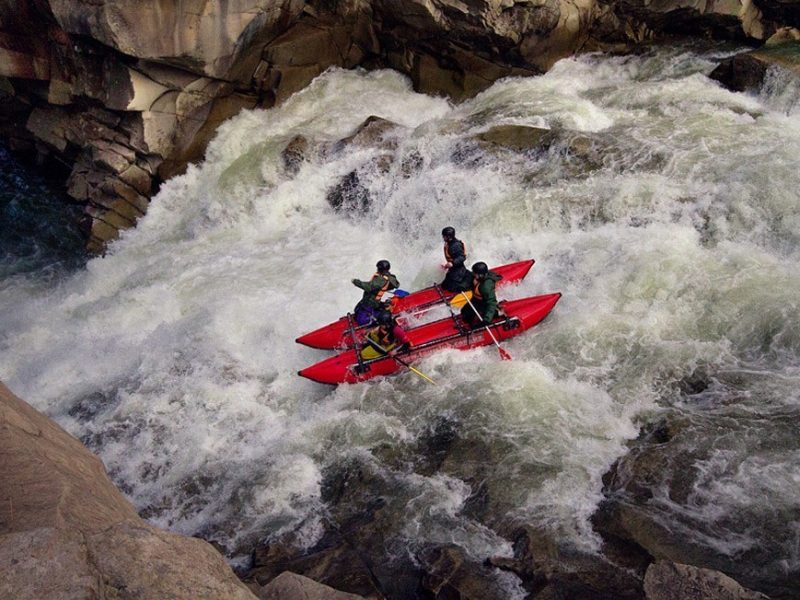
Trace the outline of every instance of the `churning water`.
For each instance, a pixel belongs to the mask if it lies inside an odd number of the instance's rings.
[[[411,550],[428,542],[455,542],[476,558],[511,553],[510,543],[497,533],[500,522],[534,523],[587,550],[599,546],[588,519],[602,497],[602,477],[646,422],[669,416],[685,424],[671,449],[674,464],[650,502],[652,517],[751,585],[753,568],[784,591],[800,578],[800,307],[800,113],[795,86],[774,76],[761,97],[728,92],[707,77],[723,54],[672,49],[625,59],[591,55],[562,61],[543,77],[503,80],[460,106],[413,92],[405,78],[392,72],[329,71],[277,109],[248,111],[224,124],[202,163],[164,185],[141,224],[83,269],[45,287],[17,277],[0,284],[0,377],[16,392],[95,449],[135,505],[157,525],[219,540],[234,557],[260,540],[296,529],[309,545],[320,532],[322,479],[329,468],[356,458],[391,479],[396,528],[386,535]],[[418,365],[441,385],[432,386],[411,374],[333,389],[301,379],[295,372],[327,354],[294,344],[294,338],[349,311],[361,295],[349,279],[371,275],[377,259],[388,258],[404,289],[415,289],[442,278],[440,228],[453,224],[474,259],[496,264],[531,257],[537,262],[525,282],[500,293],[509,298],[559,291],[564,296],[546,322],[505,345],[515,360],[501,363],[494,348],[441,352]],[[371,114],[395,122],[393,160],[387,169],[378,146],[311,155],[295,174],[286,169],[279,154],[295,134],[319,144],[347,137]],[[452,457],[431,476],[386,460],[376,448],[410,447],[443,421],[458,429],[460,438],[485,451]],[[528,125],[560,132],[547,150],[527,153],[482,150],[469,141],[496,125]],[[371,202],[366,210],[334,211],[325,199],[330,189],[354,169]],[[478,521],[461,511],[477,479],[487,488],[495,516]],[[693,473],[682,499],[668,493],[671,479]],[[690,394],[685,389],[701,373],[706,383]]]

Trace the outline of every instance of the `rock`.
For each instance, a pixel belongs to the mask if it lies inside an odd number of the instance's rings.
[[[248,65],[253,59],[251,48],[274,36],[275,31],[297,17],[304,3],[297,0],[239,0],[223,3],[193,0],[177,4],[170,2],[159,2],[147,4],[131,4],[122,2],[98,3],[87,0],[50,0],[49,5],[58,24],[67,34],[90,37],[123,54],[160,61],[168,57],[171,64],[193,72],[217,78],[236,79],[248,71]],[[176,35],[163,35],[172,31]]]
[[[647,600],[766,600],[768,597],[760,593],[745,589],[734,580],[720,572],[663,560],[659,560],[652,564],[647,570],[644,581],[645,596]]]
[[[769,2],[757,2],[756,5],[759,10],[767,20],[800,30],[800,4],[795,0],[777,0]]]
[[[766,47],[778,45],[786,43],[796,42],[800,42],[800,30],[792,27],[784,27],[777,30],[764,44]]]
[[[390,134],[402,128],[403,127],[388,120],[373,115],[369,117],[357,127],[355,132],[351,135],[337,142],[336,146],[337,150],[341,150],[353,145],[361,147],[370,147],[379,148],[385,150],[395,150],[397,147],[397,137]]]
[[[126,169],[119,173],[119,178],[144,196],[146,201],[150,194],[152,189],[152,176],[144,169],[135,164],[131,164]]]
[[[46,44],[44,40],[0,31],[0,75],[4,76],[32,80],[49,80],[51,75],[50,70],[50,63]]]
[[[546,148],[552,136],[550,130],[546,129],[527,126],[513,125],[502,125],[493,127],[488,130],[477,135],[477,139],[486,143],[519,152],[538,151]]]
[[[504,590],[500,589],[491,572],[487,567],[469,559],[458,546],[447,545],[433,548],[422,554],[420,559],[426,571],[426,575],[422,578],[422,587],[435,598],[457,598],[463,600],[479,600],[502,597]]]
[[[708,77],[720,82],[729,89],[736,92],[753,91],[759,90],[763,82],[767,69],[767,64],[752,54],[741,54],[724,60]]]
[[[308,160],[308,155],[310,151],[311,143],[309,139],[302,135],[298,135],[291,139],[281,154],[281,156],[286,172],[291,175],[296,175],[304,161]]]
[[[768,69],[777,68],[784,70],[796,78],[800,77],[800,42],[796,41],[790,32],[785,31],[768,44],[757,50],[737,55],[723,61],[712,72],[709,77],[721,83],[730,90],[740,92],[758,92],[762,86]]]
[[[638,439],[629,443],[629,449],[603,478],[605,498],[591,517],[593,527],[608,545],[635,552],[645,552],[655,559],[684,563],[728,573],[747,586],[783,597],[790,597],[797,592],[796,585],[788,580],[777,582],[769,569],[776,547],[770,544],[770,532],[784,528],[785,517],[780,514],[765,518],[757,537],[758,542],[733,557],[705,542],[705,536],[736,535],[749,528],[738,520],[749,518],[752,513],[730,514],[711,522],[691,515],[690,510],[696,510],[698,496],[702,497],[705,484],[703,465],[721,449],[709,441],[707,427],[725,428],[725,418],[699,422],[679,413],[668,413],[644,429]],[[716,527],[722,527],[723,535]]]
[[[289,572],[284,572],[261,589],[258,593],[259,600],[357,600],[365,598],[359,595],[338,591],[328,586],[316,582],[304,576]]]
[[[344,176],[327,192],[326,199],[329,205],[336,210],[340,211],[361,213],[367,211],[371,204],[371,195],[367,187],[362,183],[358,171],[352,171]]]
[[[492,559],[490,564],[514,572],[521,578],[526,588],[538,598],[598,598],[639,599],[642,595],[642,579],[651,557],[639,549],[629,553],[621,552],[619,546],[605,548],[603,554],[585,552],[555,538],[554,534],[529,526],[522,526],[514,534],[514,559]]]
[[[368,462],[355,458],[348,463],[331,466],[324,475],[322,497],[327,506],[328,515],[324,522],[324,531],[319,541],[311,548],[303,549],[289,537],[272,542],[255,555],[254,564],[259,565],[246,575],[246,580],[254,579],[261,584],[266,583],[282,571],[287,570],[304,575],[334,588],[370,598],[417,598],[423,573],[405,552],[398,552],[393,544],[397,537],[399,524],[394,517],[407,499],[396,499],[393,491],[399,484],[388,474],[377,470]]]
[[[67,146],[67,129],[69,125],[69,117],[67,111],[60,108],[52,108],[48,109],[36,108],[31,112],[27,121],[26,128],[30,132],[38,139],[43,141],[52,146],[57,150],[63,152]]]
[[[357,169],[343,176],[327,193],[327,201],[335,210],[362,212],[368,210],[372,200],[371,194],[368,188],[363,182],[376,174],[385,174],[389,172],[395,160],[394,152],[398,145],[398,138],[391,134],[402,127],[388,120],[375,116],[371,116],[358,126],[353,134],[334,143],[328,152],[341,152],[352,146],[364,148],[374,148],[387,151],[369,159]]]
[[[204,541],[158,530],[141,520],[133,507],[111,483],[100,460],[69,434],[16,397],[0,383],[0,597],[21,600],[75,598],[162,599],[230,598],[244,600],[254,597],[236,577],[216,550]]]

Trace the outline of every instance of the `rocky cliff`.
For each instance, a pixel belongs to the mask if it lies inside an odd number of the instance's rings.
[[[417,90],[462,100],[485,88],[502,76],[544,73],[557,59],[583,50],[627,50],[634,44],[683,33],[761,43],[782,26],[800,25],[800,3],[795,1],[727,0],[712,2],[693,0],[403,0],[207,0],[128,2],[121,0],[0,0],[0,134],[14,150],[65,165],[68,194],[86,206],[90,250],[97,252],[146,212],[149,200],[162,181],[182,171],[188,163],[199,159],[219,124],[242,109],[278,104],[329,67],[392,68],[408,74]]]
[[[212,598],[251,599],[255,596],[238,580],[221,555],[208,543],[159,530],[141,520],[133,507],[111,483],[100,460],[57,425],[14,396],[0,383],[0,597],[20,599],[107,598]]]
[[[145,523],[109,479],[101,461],[60,427],[15,396],[0,382],[0,598],[20,600],[104,599],[172,600],[228,599],[235,600],[260,599],[309,599],[356,600],[359,596],[340,592],[301,576],[283,572],[263,586],[252,584],[252,592],[238,579],[220,554],[208,543],[157,529]]]

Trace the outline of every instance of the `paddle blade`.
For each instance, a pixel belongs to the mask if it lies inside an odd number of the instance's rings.
[[[467,304],[472,296],[472,291],[463,292],[454,297],[449,303],[450,307],[455,308],[462,308],[466,304]]]
[[[504,349],[498,345],[498,350],[502,360],[508,361],[512,361],[512,356]]]

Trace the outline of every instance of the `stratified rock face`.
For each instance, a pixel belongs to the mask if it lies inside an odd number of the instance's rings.
[[[100,460],[54,423],[14,396],[0,383],[0,597],[21,600],[116,598],[120,599],[172,599],[227,598],[244,600],[255,598],[236,577],[216,550],[207,542],[158,530],[141,520],[133,507],[111,483]]]
[[[799,2],[755,0],[345,0],[200,0],[132,2],[128,0],[0,0],[0,133],[14,149],[56,159],[73,169],[67,185],[70,196],[84,203],[91,220],[89,248],[97,253],[146,212],[150,197],[162,181],[183,171],[188,163],[199,160],[219,124],[244,108],[269,107],[284,101],[329,67],[393,68],[410,76],[416,90],[462,100],[483,90],[502,77],[541,74],[560,58],[585,50],[624,50],[635,44],[676,33],[763,42],[783,25],[796,26],[800,18]]]

